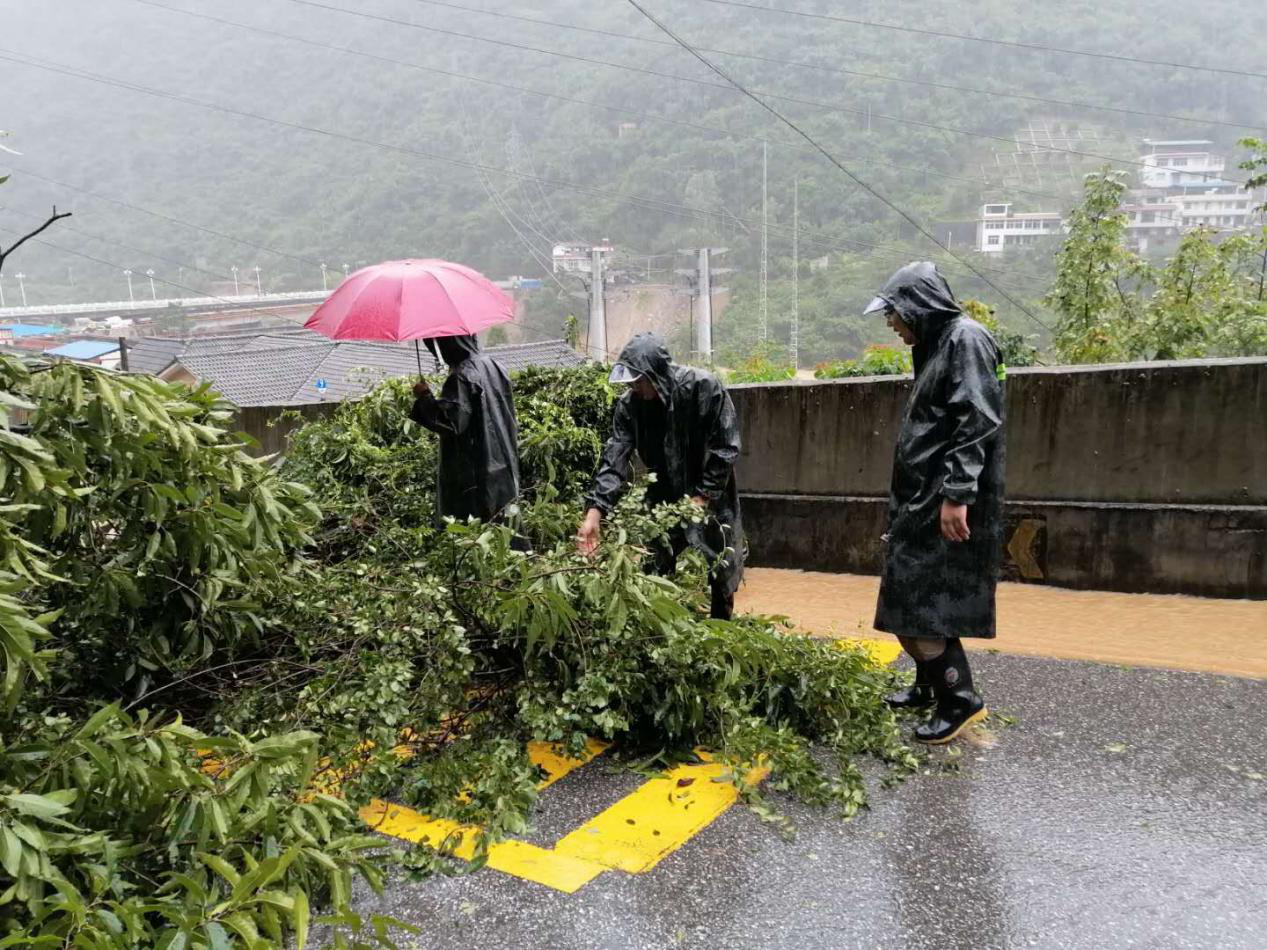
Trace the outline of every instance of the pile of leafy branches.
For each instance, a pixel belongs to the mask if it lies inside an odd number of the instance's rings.
[[[775,785],[850,815],[865,801],[855,756],[873,755],[901,770],[914,761],[881,697],[893,678],[859,651],[789,633],[766,619],[710,622],[700,593],[706,564],[687,558],[679,578],[655,577],[643,570],[651,549],[673,524],[698,515],[689,503],[647,511],[641,486],[632,490],[604,525],[606,542],[592,561],[575,554],[573,539],[583,493],[607,434],[614,395],[602,369],[522,371],[514,380],[523,459],[524,490],[514,529],[531,542],[531,554],[512,550],[510,527],[476,524],[436,524],[432,510],[434,440],[407,419],[411,398],[406,381],[387,382],[364,399],[300,430],[285,462],[286,477],[310,484],[326,517],[316,530],[314,580],[279,615],[294,638],[284,659],[322,670],[318,676],[289,679],[268,675],[223,705],[228,725],[316,731],[347,756],[337,762],[352,796],[389,793],[428,812],[482,825],[494,836],[525,828],[539,777],[523,753],[526,740],[550,740],[578,753],[589,736],[614,740],[628,756],[673,758],[703,744],[736,767],[762,757],[773,768]],[[830,768],[810,754],[814,746],[835,755]]]
[[[527,740],[548,740],[577,753],[591,736],[616,741],[625,756],[668,761],[704,744],[740,773],[760,757],[774,770],[773,783],[848,816],[865,802],[857,756],[876,756],[900,771],[913,762],[881,697],[892,678],[857,651],[787,633],[764,619],[710,622],[700,594],[705,563],[688,557],[677,579],[645,574],[648,552],[673,524],[700,514],[687,502],[649,512],[637,486],[605,524],[606,545],[592,561],[575,554],[572,539],[582,494],[605,438],[614,394],[601,369],[528,371],[515,376],[524,478],[522,505],[508,525],[438,524],[434,515],[435,441],[408,420],[408,382],[394,381],[298,432],[284,467],[251,459],[231,431],[232,409],[210,394],[68,363],[34,368],[3,359],[0,372],[0,648],[4,660],[0,731],[0,946],[166,947],[303,946],[315,906],[330,907],[341,947],[388,940],[386,919],[359,920],[348,901],[356,875],[377,886],[397,853],[365,831],[355,807],[380,794],[486,828],[484,841],[527,828],[540,775],[524,753]],[[429,852],[408,856],[416,868],[450,867]],[[530,554],[512,548],[512,527],[533,546]]]
[[[348,894],[357,873],[377,886],[381,876],[380,840],[366,834],[346,801],[309,791],[322,759],[318,735],[300,730],[209,733],[200,727],[220,700],[213,680],[266,649],[276,633],[265,606],[301,580],[299,555],[318,516],[306,489],[247,456],[227,429],[232,410],[211,395],[71,364],[35,367],[0,357],[0,647],[4,661],[0,727],[0,945],[102,947],[279,947],[289,938],[305,944],[313,905],[328,904],[351,921]]]

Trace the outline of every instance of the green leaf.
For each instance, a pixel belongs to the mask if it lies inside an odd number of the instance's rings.
[[[69,810],[66,805],[55,800],[50,797],[25,793],[15,793],[3,796],[3,801],[11,808],[19,813],[42,819],[54,818],[64,814]]]
[[[241,876],[227,861],[217,855],[197,851],[196,857],[204,864],[227,881],[231,886],[235,887],[240,883]]]
[[[117,702],[102,707],[95,712],[84,724],[76,734],[75,738],[80,740],[92,738],[103,726],[117,715],[120,709]]]
[[[294,904],[292,912],[293,928],[295,932],[297,950],[303,950],[307,943],[310,924],[310,909],[306,892],[297,889],[293,894]]]
[[[207,939],[209,950],[232,950],[233,944],[226,929],[219,922],[210,922],[203,926],[203,931]]]

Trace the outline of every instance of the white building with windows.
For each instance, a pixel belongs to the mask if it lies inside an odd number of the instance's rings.
[[[592,270],[592,250],[598,250],[604,260],[609,260],[614,248],[609,241],[605,240],[598,245],[578,244],[555,244],[552,250],[552,273],[590,274]]]
[[[1058,212],[1013,212],[1011,203],[984,204],[981,217],[977,224],[976,249],[984,253],[1000,253],[1007,249],[1037,243],[1045,237],[1062,234],[1062,215]]]
[[[1152,244],[1174,239],[1195,228],[1206,227],[1224,231],[1247,230],[1264,220],[1258,208],[1265,200],[1234,181],[1224,180],[1226,158],[1210,150],[1214,143],[1208,140],[1144,140],[1145,152],[1141,157],[1140,186],[1129,191],[1122,211],[1127,217],[1127,245],[1144,253]],[[1014,212],[1010,203],[986,204],[977,225],[976,249],[985,253],[1000,253],[1012,247],[1035,243],[1044,236],[1062,233],[1064,228],[1059,212]]]
[[[1211,151],[1214,143],[1208,140],[1154,140],[1145,139],[1143,143],[1147,152],[1138,158],[1143,166],[1139,176],[1143,188],[1176,188],[1191,185],[1201,185],[1222,179],[1225,168],[1225,157]]]

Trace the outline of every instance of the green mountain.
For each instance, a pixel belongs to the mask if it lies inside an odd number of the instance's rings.
[[[20,157],[0,153],[0,168],[14,175],[3,191],[0,244],[38,223],[53,203],[75,214],[23,250],[4,268],[11,305],[15,271],[22,269],[30,303],[125,297],[124,267],[201,292],[231,289],[230,267],[276,291],[321,286],[321,269],[402,256],[454,257],[494,275],[545,276],[552,242],[612,240],[620,266],[663,282],[690,262],[673,252],[702,244],[725,247],[736,302],[718,330],[718,346],[738,346],[755,334],[762,212],[762,149],[766,142],[771,332],[781,340],[788,330],[793,182],[798,181],[803,362],[852,354],[876,332],[853,316],[888,272],[913,257],[937,257],[962,296],[982,297],[1016,330],[1036,330],[1008,297],[1050,323],[1034,304],[1050,275],[1050,248],[1001,261],[969,257],[996,288],[949,260],[871,191],[877,190],[938,236],[962,241],[983,201],[1010,200],[1023,209],[1066,209],[1075,198],[1081,174],[1113,158],[1129,170],[1141,137],[1213,139],[1232,156],[1235,140],[1263,124],[1264,79],[1231,71],[1261,72],[1267,57],[1267,8],[1249,0],[1153,4],[909,2],[649,0],[647,7],[689,43],[788,117],[871,187],[860,185],[646,20],[629,2],[549,0],[512,4],[481,0],[319,0],[110,0],[25,1],[0,7],[0,68],[5,90],[0,119]],[[559,332],[564,313],[585,307],[551,283],[529,312],[537,332]],[[941,32],[1223,69],[1214,72],[946,38]],[[1013,136],[1030,127],[1091,155],[1045,150],[1019,170]],[[902,26],[915,32],[759,9],[766,6]]]

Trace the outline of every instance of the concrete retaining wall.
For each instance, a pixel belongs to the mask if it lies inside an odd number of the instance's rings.
[[[1014,579],[1085,588],[1267,598],[1267,358],[1012,370],[1007,384],[1009,533],[1005,574]],[[879,569],[893,447],[911,382],[904,377],[731,387],[744,430],[739,475],[753,565],[873,573]]]

